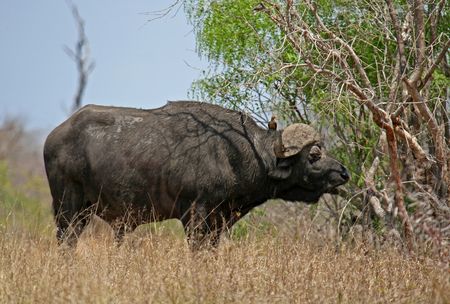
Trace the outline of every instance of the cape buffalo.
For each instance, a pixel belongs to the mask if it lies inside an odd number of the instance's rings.
[[[205,244],[217,244],[221,231],[232,226],[237,220],[255,207],[272,198],[277,198],[294,201],[316,202],[323,193],[329,192],[348,181],[349,175],[345,167],[325,153],[318,134],[308,125],[294,124],[281,131],[263,129],[244,113],[205,103],[189,101],[170,102],[161,108],[149,110],[91,105],[84,106],[49,134],[44,147],[44,160],[53,201],[58,243],[66,241],[70,246],[74,244],[93,213],[112,225],[118,242],[126,232],[132,231],[140,224],[172,218],[180,219],[188,236],[189,242],[195,247]]]

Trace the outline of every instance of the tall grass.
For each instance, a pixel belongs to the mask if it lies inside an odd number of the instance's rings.
[[[258,209],[236,224],[230,238],[224,238],[218,249],[194,253],[189,250],[179,222],[175,221],[144,226],[128,236],[121,247],[114,247],[111,229],[97,219],[82,236],[75,250],[67,250],[56,245],[54,226],[50,210],[50,196],[42,169],[30,171],[20,165],[24,163],[9,156],[10,161],[0,160],[0,303],[387,303],[450,303],[450,278],[449,265],[425,250],[416,256],[407,255],[394,243],[365,243],[363,238],[337,242],[332,222],[320,217],[320,207],[300,209],[298,204],[289,204],[273,201]]]
[[[268,235],[266,239],[249,238],[244,241],[224,240],[217,250],[191,253],[184,239],[173,234],[156,231],[130,236],[121,247],[115,247],[108,236],[83,237],[75,250],[65,250],[57,247],[53,237],[36,235],[7,229],[3,227],[0,232],[0,303],[225,303],[450,303],[450,275],[447,269],[426,258],[406,256],[392,247],[376,249],[363,245],[342,247],[338,250],[329,244],[318,244],[316,240],[300,236],[295,238]]]

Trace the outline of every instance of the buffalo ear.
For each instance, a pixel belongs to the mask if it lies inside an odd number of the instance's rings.
[[[279,158],[278,157],[277,162],[275,167],[270,169],[268,173],[268,177],[278,180],[282,180],[286,179],[291,175],[292,171],[292,161],[290,158],[282,159],[284,158]]]

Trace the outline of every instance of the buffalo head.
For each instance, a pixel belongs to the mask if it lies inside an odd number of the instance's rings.
[[[274,149],[277,159],[275,168],[269,172],[269,176],[282,182],[285,189],[279,193],[280,198],[288,200],[295,200],[307,202],[317,202],[321,195],[325,193],[334,193],[337,187],[345,183],[349,180],[349,174],[347,170],[341,163],[327,155],[322,143],[320,136],[312,127],[304,124],[294,124],[289,126],[283,131],[279,142],[275,144]]]

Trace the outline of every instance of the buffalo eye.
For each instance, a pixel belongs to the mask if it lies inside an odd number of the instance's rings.
[[[319,160],[321,160],[320,159],[322,155],[321,148],[319,146],[315,145],[311,148],[311,149],[309,153],[308,159],[310,163],[313,163]]]

